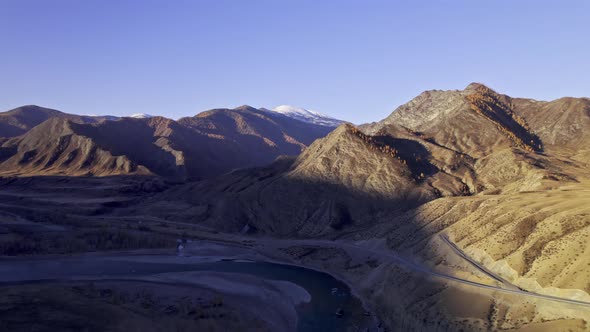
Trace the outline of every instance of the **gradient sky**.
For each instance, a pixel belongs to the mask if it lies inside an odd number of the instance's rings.
[[[355,1],[205,0],[201,1],[99,0],[0,0],[0,111],[26,104],[35,104],[72,113],[121,115],[142,112],[175,118],[195,114],[207,109],[247,104],[257,107],[273,107],[284,103],[304,107],[357,123],[374,121],[384,118],[396,107],[427,89],[461,89],[473,81],[481,82],[502,93],[545,100],[566,96],[590,96],[590,1],[517,1],[511,0],[477,1]]]

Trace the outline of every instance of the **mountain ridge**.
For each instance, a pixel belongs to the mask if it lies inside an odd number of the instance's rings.
[[[20,136],[1,140],[0,175],[92,175],[96,176],[146,174],[177,178],[194,179],[215,176],[233,169],[263,165],[284,154],[297,155],[314,140],[326,134],[332,129],[281,116],[268,115],[256,109],[247,108],[221,109],[202,112],[193,117],[182,118],[177,121],[159,116],[143,118],[123,117],[115,121],[70,115],[58,111],[48,112],[57,116],[48,118],[25,132]],[[114,156],[124,157],[126,166],[117,167],[107,163],[110,157],[100,153],[105,159],[96,165],[92,163],[95,151],[104,151]],[[45,160],[61,161],[60,151],[64,153],[79,153],[89,161],[79,164],[67,162],[45,164]],[[66,147],[59,148],[52,145],[46,145],[43,140],[61,142],[71,135],[77,139],[67,141]],[[60,129],[66,128],[73,132],[65,134]],[[33,129],[41,125],[45,133]],[[82,144],[79,148],[68,146],[75,143]],[[64,119],[60,123],[51,119]],[[16,163],[14,158],[21,158]]]
[[[302,225],[315,223],[326,226],[313,228],[321,234],[335,232],[328,230],[326,216],[331,208],[322,202],[354,207],[355,213],[351,220],[358,220],[359,224],[351,227],[363,227],[361,210],[366,216],[376,214],[352,202],[352,198],[361,195],[363,204],[372,205],[370,197],[379,201],[394,201],[402,210],[444,197],[459,197],[488,194],[513,194],[555,187],[563,183],[578,183],[578,170],[585,164],[552,154],[556,149],[542,141],[549,134],[537,135],[539,123],[529,120],[533,110],[481,84],[471,84],[465,90],[427,91],[400,107],[385,119],[369,126],[340,125],[329,134],[310,145],[294,160],[289,168],[277,173],[278,166],[271,165],[258,171],[237,173],[216,179],[217,185],[200,184],[189,190],[204,198],[192,203],[213,206],[220,204],[245,204],[237,209],[253,211],[248,223],[253,224],[262,232],[277,232],[271,221],[288,216],[299,229],[284,225],[283,232],[305,236],[318,236]],[[308,214],[298,215],[299,211],[285,212],[286,207],[276,201],[275,197],[287,197],[310,210]],[[248,203],[257,191],[256,206],[281,206],[281,211],[262,211]],[[230,188],[229,183],[242,183],[238,192],[230,194],[217,187]],[[221,213],[212,224],[216,224],[234,218]],[[577,107],[574,114],[589,117],[584,108]],[[210,202],[204,193],[220,190]],[[333,189],[329,192],[324,192],[316,186],[324,185]],[[314,200],[303,198],[305,192],[313,192]],[[574,135],[585,135],[585,131],[577,130]],[[243,215],[233,222],[246,219]],[[553,112],[552,107],[544,112]],[[259,178],[270,179],[258,182]]]
[[[26,105],[4,112],[0,112],[0,137],[12,137],[19,136],[26,133],[29,130],[47,120],[51,118],[65,118],[75,122],[88,123],[94,123],[108,120],[110,116],[90,116],[65,113],[54,109],[46,108],[35,105]]]
[[[260,110],[269,112],[273,112],[306,122],[325,126],[336,127],[345,122],[332,117],[313,111],[298,107],[287,105],[281,105],[271,109],[266,109],[264,108]]]

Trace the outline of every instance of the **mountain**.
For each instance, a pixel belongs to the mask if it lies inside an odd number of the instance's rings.
[[[263,108],[262,110],[271,113],[276,113],[284,115],[304,122],[320,125],[332,127],[336,127],[345,122],[320,113],[312,111],[297,107],[286,105],[282,105],[271,109],[267,109]]]
[[[519,288],[531,292],[587,301],[590,297],[590,259],[588,241],[590,237],[590,178],[587,134],[590,130],[590,104],[587,98],[564,98],[548,102],[541,102],[502,95],[481,84],[471,84],[463,90],[447,91],[427,91],[397,109],[384,120],[359,127],[348,124],[341,125],[325,137],[315,141],[297,157],[281,158],[266,167],[235,171],[211,180],[185,184],[160,193],[129,212],[168,216],[173,212],[179,218],[227,232],[249,232],[286,238],[323,238],[347,240],[356,243],[382,243],[386,248],[409,256],[436,271],[476,282],[495,285],[497,281],[486,279],[478,268],[458,261],[455,252],[443,239],[448,239],[475,261]],[[385,316],[396,304],[386,299],[397,296],[400,289],[423,285],[410,279],[396,266],[381,266],[364,273],[347,271],[363,286],[373,304],[382,308]],[[522,305],[500,309],[493,298],[479,319],[512,328],[520,326],[508,317],[524,310]],[[419,299],[408,290],[418,316],[422,307],[439,308],[433,321],[440,321],[446,306],[439,307],[438,301],[447,301],[439,288]],[[547,319],[547,311],[541,305],[532,307],[535,322]],[[489,318],[489,310],[500,310],[512,313]],[[162,206],[187,206],[181,214]]]
[[[341,125],[328,135],[312,144],[287,166],[288,161],[282,160],[277,165],[255,171],[231,174],[212,183],[196,184],[185,197],[196,197],[190,204],[206,206],[223,205],[218,216],[208,212],[202,219],[214,225],[232,224],[237,230],[248,224],[263,232],[284,235],[317,236],[340,231],[329,227],[337,205],[350,219],[349,226],[355,229],[366,227],[376,217],[377,211],[395,213],[411,209],[442,197],[471,196],[481,194],[509,194],[551,188],[561,183],[576,183],[579,172],[586,165],[552,154],[571,142],[583,142],[590,124],[586,106],[588,101],[583,99],[578,103],[569,102],[562,107],[557,106],[536,108],[535,119],[529,122],[531,110],[516,105],[513,100],[475,82],[462,91],[428,91],[395,110],[390,116],[379,122],[357,128],[349,124]],[[560,110],[569,105],[566,111],[561,112],[574,115],[564,117],[585,127],[574,130],[566,141],[550,140],[544,141],[543,137],[554,137],[554,131],[544,127],[538,119],[549,118],[556,108]],[[581,143],[569,155],[579,156],[587,151],[586,145]],[[244,215],[226,215],[222,212],[249,211]],[[566,122],[566,128],[577,128]],[[289,220],[284,225],[276,220]]]
[[[27,105],[5,112],[0,113],[0,137],[12,137],[22,135],[32,128],[51,118],[61,118],[80,123],[95,123],[110,120],[109,116],[84,116],[65,113],[52,109],[31,105]]]
[[[0,147],[0,172],[3,176],[18,175],[69,175],[73,176],[88,175],[141,174],[150,174],[148,170],[132,161],[128,157],[115,154],[96,143],[94,139],[88,137],[77,131],[77,124],[64,118],[52,118],[28,131],[25,135],[7,140]]]
[[[90,117],[97,118],[106,121],[115,121],[120,119],[120,117],[111,115],[87,115]]]
[[[359,126],[344,123],[334,128],[298,120],[283,113],[243,106],[233,109],[215,109],[176,121],[160,117],[86,123],[57,117],[48,119],[19,136],[0,138],[0,175],[66,175],[70,177],[3,178],[1,211],[10,219],[16,214],[45,227],[52,221],[65,228],[43,241],[38,232],[17,242],[12,233],[3,243],[4,252],[40,252],[99,247],[103,241],[109,249],[116,240],[127,244],[131,238],[115,236],[94,237],[97,227],[144,234],[148,240],[166,234],[173,240],[179,237],[203,238],[230,244],[240,258],[264,257],[321,270],[344,279],[388,330],[414,331],[585,330],[590,322],[586,303],[590,303],[590,136],[590,100],[586,98],[564,98],[548,101],[509,97],[476,82],[461,90],[427,91],[399,107],[383,120]],[[80,178],[76,175],[144,175],[102,178]],[[75,233],[73,238],[62,235],[89,226],[93,233]],[[201,242],[186,246],[195,253],[203,251]],[[172,178],[200,181],[166,181]],[[79,246],[87,240],[92,246]]]
[[[543,143],[546,153],[585,162],[590,161],[590,132],[587,130],[590,126],[590,98],[575,98],[567,97],[551,101],[538,101],[530,99],[516,98],[510,98],[510,104],[514,112],[521,117],[526,119],[531,130],[536,133]]]
[[[141,119],[146,118],[150,118],[154,116],[149,114],[143,113],[135,113],[133,114],[132,114],[128,117],[135,118],[139,118]]]
[[[562,98],[552,101],[540,101],[522,98],[513,98],[496,92],[481,84],[472,83],[465,90],[447,91],[434,90],[425,92],[408,103],[397,108],[390,116],[379,122],[361,126],[366,132],[373,133],[387,125],[393,123],[424,134],[430,134],[443,143],[458,149],[469,149],[470,145],[487,147],[487,151],[491,151],[494,145],[494,135],[476,131],[479,127],[470,124],[483,118],[489,123],[493,123],[504,135],[503,140],[509,139],[513,144],[535,151],[547,150],[551,154],[560,154],[570,156],[588,150],[588,134],[585,130],[590,124],[590,98]],[[433,133],[440,128],[449,126],[460,129],[453,133],[447,130],[439,134]]]
[[[271,115],[249,106],[243,106],[233,109],[216,109],[204,112],[192,117],[186,117],[178,120],[179,124],[197,133],[206,143],[190,145],[196,150],[189,155],[197,159],[195,163],[203,166],[200,172],[218,174],[233,169],[264,165],[269,163],[281,155],[298,155],[310,144],[316,139],[324,136],[330,132],[332,128],[304,122],[287,117]],[[202,158],[209,158],[209,163],[203,163]]]
[[[192,206],[201,207],[202,215],[192,215],[190,219],[235,232],[247,226],[260,232],[283,236],[314,236],[330,234],[338,231],[359,229],[374,222],[376,212],[398,213],[439,197],[442,193],[431,187],[431,181],[424,178],[434,170],[428,162],[417,162],[406,160],[406,152],[398,153],[391,142],[385,139],[369,137],[351,125],[343,124],[322,139],[316,140],[298,158],[282,158],[269,166],[261,169],[237,171],[219,178],[215,181],[197,183],[167,194],[157,200],[188,200]],[[454,178],[441,173],[433,177],[444,184],[440,186],[446,195],[459,195],[465,190],[464,184]],[[395,143],[408,144],[407,150],[417,147],[410,142],[399,141]]]
[[[542,151],[543,147],[539,138],[532,132],[525,119],[516,114],[510,106],[510,99],[506,96],[498,94],[481,84],[472,83],[465,90],[457,91],[426,91],[408,103],[397,108],[390,116],[379,122],[365,127],[367,132],[374,133],[390,124],[396,124],[429,137],[438,143],[457,151],[472,153],[479,157],[489,153],[500,146],[513,145],[532,151]]]
[[[196,179],[214,176],[239,168],[260,166],[271,162],[280,155],[297,155],[316,139],[325,136],[332,128],[308,123],[280,115],[271,115],[247,106],[234,109],[220,109],[204,112],[192,117],[183,118],[177,121],[161,117],[137,118],[126,117],[115,121],[99,121],[95,118],[72,116],[56,111],[58,116],[51,118],[20,136],[0,141],[0,175],[92,175],[147,174],[186,179]]]

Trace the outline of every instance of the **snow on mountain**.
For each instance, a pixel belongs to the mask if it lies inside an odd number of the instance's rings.
[[[263,109],[267,111],[281,114],[304,122],[316,124],[325,126],[336,127],[344,122],[326,115],[313,111],[298,107],[286,105],[282,105],[276,107],[271,110]]]
[[[120,117],[111,115],[103,115],[89,114],[91,115],[86,115],[90,117],[102,119],[111,121],[115,121],[119,119],[120,119]]]
[[[137,118],[141,119],[145,118],[149,118],[153,117],[152,115],[144,113],[133,113],[135,114],[131,114],[129,117],[133,118]]]

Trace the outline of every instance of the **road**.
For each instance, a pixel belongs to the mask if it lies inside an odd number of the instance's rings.
[[[422,274],[466,285],[499,292],[554,301],[564,303],[583,306],[590,308],[590,302],[582,301],[525,291],[507,281],[501,277],[484,268],[484,273],[497,280],[503,283],[504,287],[489,285],[438,272],[424,265],[399,255],[392,251],[387,249],[376,249],[364,247],[349,242],[311,239],[309,240],[287,240],[266,239],[254,241],[257,243],[276,248],[284,248],[286,243],[290,246],[303,245],[333,247],[363,252],[369,256],[377,257],[384,262],[393,263]],[[458,250],[458,248],[447,239],[445,242]],[[468,259],[471,264],[475,263],[472,259]],[[467,259],[467,255],[463,253],[462,257]],[[252,238],[244,238],[244,240],[253,240]]]
[[[506,289],[517,290],[522,290],[521,288],[513,284],[507,280],[488,269],[474,260],[466,254],[454,243],[445,235],[442,234],[438,236],[443,240],[444,244],[445,243],[459,256],[465,260],[473,266],[491,278],[501,283]]]
[[[212,243],[224,246],[232,246],[257,251],[262,254],[268,249],[275,250],[295,246],[311,246],[340,248],[346,251],[370,257],[377,258],[383,263],[392,263],[411,271],[425,275],[483,289],[512,294],[583,306],[590,308],[590,303],[582,301],[524,291],[476,262],[463,252],[447,238],[441,235],[442,240],[451,247],[455,253],[495,280],[499,281],[503,286],[488,285],[439,272],[415,260],[410,259],[389,249],[380,249],[370,248],[350,242],[315,239],[289,240],[265,238],[254,238],[236,235],[232,235],[222,241],[214,240],[201,240],[192,244],[198,246],[198,242]],[[7,267],[11,265],[2,265],[10,261],[24,263],[36,261],[33,258],[22,259],[18,258],[5,261],[0,260],[0,267]],[[106,254],[92,254],[92,258],[83,256],[88,263],[100,256],[113,256]],[[56,264],[61,261],[57,259],[52,264]]]

